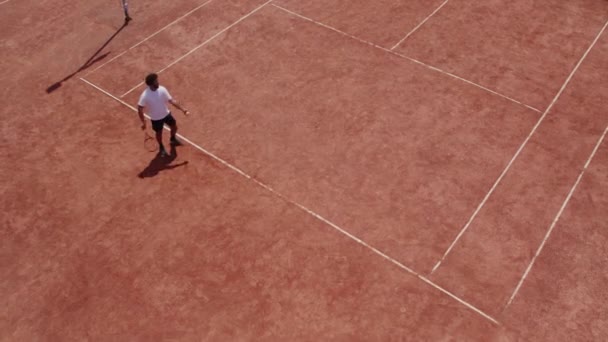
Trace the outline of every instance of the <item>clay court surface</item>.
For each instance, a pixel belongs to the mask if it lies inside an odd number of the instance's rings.
[[[0,0],[1,144],[0,341],[608,341],[608,1],[340,0],[131,0],[132,22],[125,26],[119,1]],[[187,117],[174,110],[184,144],[162,159],[148,148],[134,109],[148,72],[159,72],[160,82],[193,113]]]

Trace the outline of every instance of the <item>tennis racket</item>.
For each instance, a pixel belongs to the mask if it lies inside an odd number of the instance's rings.
[[[154,152],[158,150],[158,145],[155,138],[148,134],[148,132],[144,130],[144,148],[149,152]]]

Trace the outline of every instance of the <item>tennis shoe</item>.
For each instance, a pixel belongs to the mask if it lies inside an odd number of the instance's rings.
[[[168,156],[168,155],[164,147],[162,145],[159,149],[159,153],[160,157],[164,157]]]
[[[181,141],[176,138],[177,137],[172,137],[170,140],[171,145],[174,146],[180,146],[182,145]]]

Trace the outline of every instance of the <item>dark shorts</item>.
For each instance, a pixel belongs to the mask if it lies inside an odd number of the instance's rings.
[[[164,123],[165,124],[169,126],[174,126],[176,123],[176,121],[170,112],[169,114],[162,119],[158,120],[152,120],[152,126],[154,131],[158,132],[162,131]]]

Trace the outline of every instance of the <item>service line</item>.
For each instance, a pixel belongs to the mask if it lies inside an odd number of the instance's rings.
[[[147,41],[163,31],[173,25],[185,18],[194,12],[210,3],[210,2],[214,0],[209,0],[196,7],[159,30],[150,35],[121,53],[115,56],[109,60],[102,64],[97,67],[86,74],[85,77],[89,76],[92,73],[96,71],[115,60],[126,53]]]
[[[200,48],[204,46],[231,28],[252,15],[264,7],[268,4],[274,0],[269,0],[263,4],[247,14],[225,28],[218,32],[210,38],[205,41],[194,48],[165,67],[157,73],[161,73],[193,53]],[[124,97],[142,85],[144,84],[141,82],[120,96],[122,98]]]

